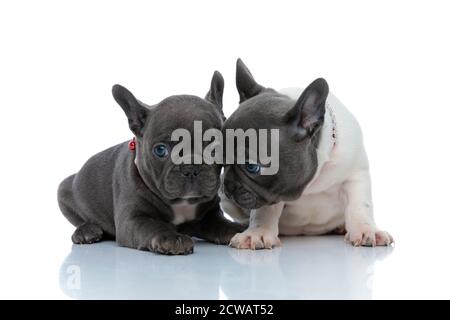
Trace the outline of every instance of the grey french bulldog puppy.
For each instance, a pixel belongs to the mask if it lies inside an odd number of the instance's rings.
[[[233,235],[242,230],[242,226],[225,219],[219,205],[218,189],[220,184],[220,165],[194,164],[184,164],[176,165],[171,161],[170,152],[175,143],[171,139],[171,133],[176,129],[185,128],[193,135],[194,120],[202,121],[203,129],[215,128],[220,130],[223,123],[222,101],[224,81],[220,73],[216,71],[212,79],[210,89],[205,98],[189,95],[173,95],[155,105],[149,106],[135,98],[131,92],[119,85],[113,86],[112,92],[114,98],[126,114],[130,128],[135,137],[135,147],[130,147],[128,142],[121,143],[95,155],[86,162],[79,172],[64,179],[58,188],[58,200],[60,208],[65,217],[76,227],[72,240],[76,244],[94,243],[106,238],[113,239],[121,246],[151,251],[163,254],[188,254],[193,252],[194,244],[191,235],[219,244],[228,244]]]
[[[237,110],[227,119],[223,127],[223,131],[257,129],[279,130],[279,139],[274,146],[273,141],[268,149],[278,150],[278,171],[272,174],[263,174],[268,167],[258,158],[256,163],[226,164],[224,170],[224,185],[222,194],[222,208],[233,217],[241,221],[249,221],[249,228],[244,232],[236,235],[231,241],[230,246],[246,249],[271,248],[281,244],[278,235],[317,235],[331,233],[346,234],[345,239],[355,246],[379,246],[390,245],[393,241],[391,234],[377,228],[374,220],[368,159],[364,147],[361,129],[353,115],[329,90],[327,82],[320,77],[304,89],[292,88],[278,91],[264,87],[257,83],[244,63],[238,58],[236,73],[236,83],[240,98],[240,104]]]

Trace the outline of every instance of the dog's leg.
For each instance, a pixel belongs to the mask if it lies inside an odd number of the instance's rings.
[[[181,224],[178,230],[180,233],[184,233],[207,240],[214,243],[222,245],[228,245],[230,241],[237,233],[242,232],[246,229],[245,225],[230,221],[225,218],[221,210],[208,213],[199,221],[189,222],[182,225]]]
[[[371,184],[370,175],[368,170],[361,170],[352,175],[343,185],[343,195],[346,202],[345,215],[345,227],[347,231],[345,238],[350,243],[355,246],[377,246],[389,245],[393,242],[393,238],[386,232],[378,229],[374,221],[373,214],[373,210],[371,192]]]
[[[175,230],[174,226],[159,219],[154,219],[143,213],[133,213],[119,223],[116,232],[116,240],[119,245],[142,250],[147,250],[158,253],[171,255],[188,254],[193,253],[194,242],[189,236],[179,233]]]
[[[264,206],[258,209],[252,210],[250,214],[250,221],[248,229],[241,233],[236,234],[231,240],[230,246],[241,249],[270,249],[276,246],[280,246],[281,243],[278,237],[278,226],[280,217],[284,206],[284,202],[280,202],[270,206]]]

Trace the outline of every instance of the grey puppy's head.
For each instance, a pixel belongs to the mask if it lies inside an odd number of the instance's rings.
[[[193,164],[174,164],[171,159],[171,150],[177,142],[171,140],[172,132],[177,129],[187,129],[194,138],[194,121],[201,121],[203,130],[214,128],[220,130],[223,123],[222,101],[224,82],[222,75],[216,70],[212,79],[210,89],[204,99],[196,96],[188,95],[177,95],[171,96],[152,106],[147,105],[135,98],[133,94],[125,88],[119,85],[115,85],[112,90],[114,98],[124,111],[128,118],[129,126],[136,138],[136,164],[141,177],[147,186],[169,204],[173,204],[184,201],[194,204],[210,200],[216,195],[220,182],[219,176],[221,165]]]
[[[257,83],[248,69],[240,59],[237,60],[236,83],[240,98],[240,104],[237,110],[226,120],[223,130],[232,129],[279,129],[279,171],[273,175],[260,175],[263,166],[259,163],[255,164],[241,164],[225,165],[224,174],[224,193],[239,206],[248,209],[255,209],[265,205],[269,205],[282,201],[296,200],[302,193],[307,184],[311,181],[317,169],[317,150],[320,131],[324,120],[326,99],[329,91],[327,82],[320,78],[311,83],[303,92],[297,101],[272,89],[263,87]],[[270,139],[268,139],[268,151],[272,148]]]

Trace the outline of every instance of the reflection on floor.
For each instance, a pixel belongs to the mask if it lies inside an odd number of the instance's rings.
[[[197,241],[194,254],[186,256],[166,256],[119,247],[113,242],[106,242],[90,245],[73,245],[72,249],[60,268],[60,286],[64,293],[71,297],[81,299],[273,299],[334,299],[370,299],[374,263],[392,253],[393,247],[361,248],[354,248],[344,242],[341,236],[322,236],[320,237],[296,237],[282,238],[283,247],[272,250],[261,250],[255,251],[234,249],[224,246],[218,246],[201,241]]]

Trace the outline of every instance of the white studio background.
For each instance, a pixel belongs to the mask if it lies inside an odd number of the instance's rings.
[[[235,60],[241,56],[260,84],[272,87],[305,86],[317,77],[326,77],[332,91],[358,118],[363,129],[372,170],[376,221],[396,237],[397,249],[374,275],[374,296],[383,298],[450,297],[440,278],[449,268],[450,260],[446,246],[450,221],[449,198],[449,173],[450,105],[448,100],[450,65],[450,25],[448,1],[110,1],[18,1],[0,2],[0,136],[2,148],[0,163],[0,298],[63,298],[57,287],[58,267],[70,247],[70,238],[73,228],[62,216],[57,206],[56,191],[59,181],[78,170],[88,157],[110,146],[131,138],[125,116],[111,96],[111,86],[117,82],[126,86],[142,101],[153,104],[170,95],[184,93],[205,96],[214,70],[219,70],[225,77],[225,114],[230,115],[239,102],[234,82]],[[390,280],[392,291],[377,282],[377,275]]]

